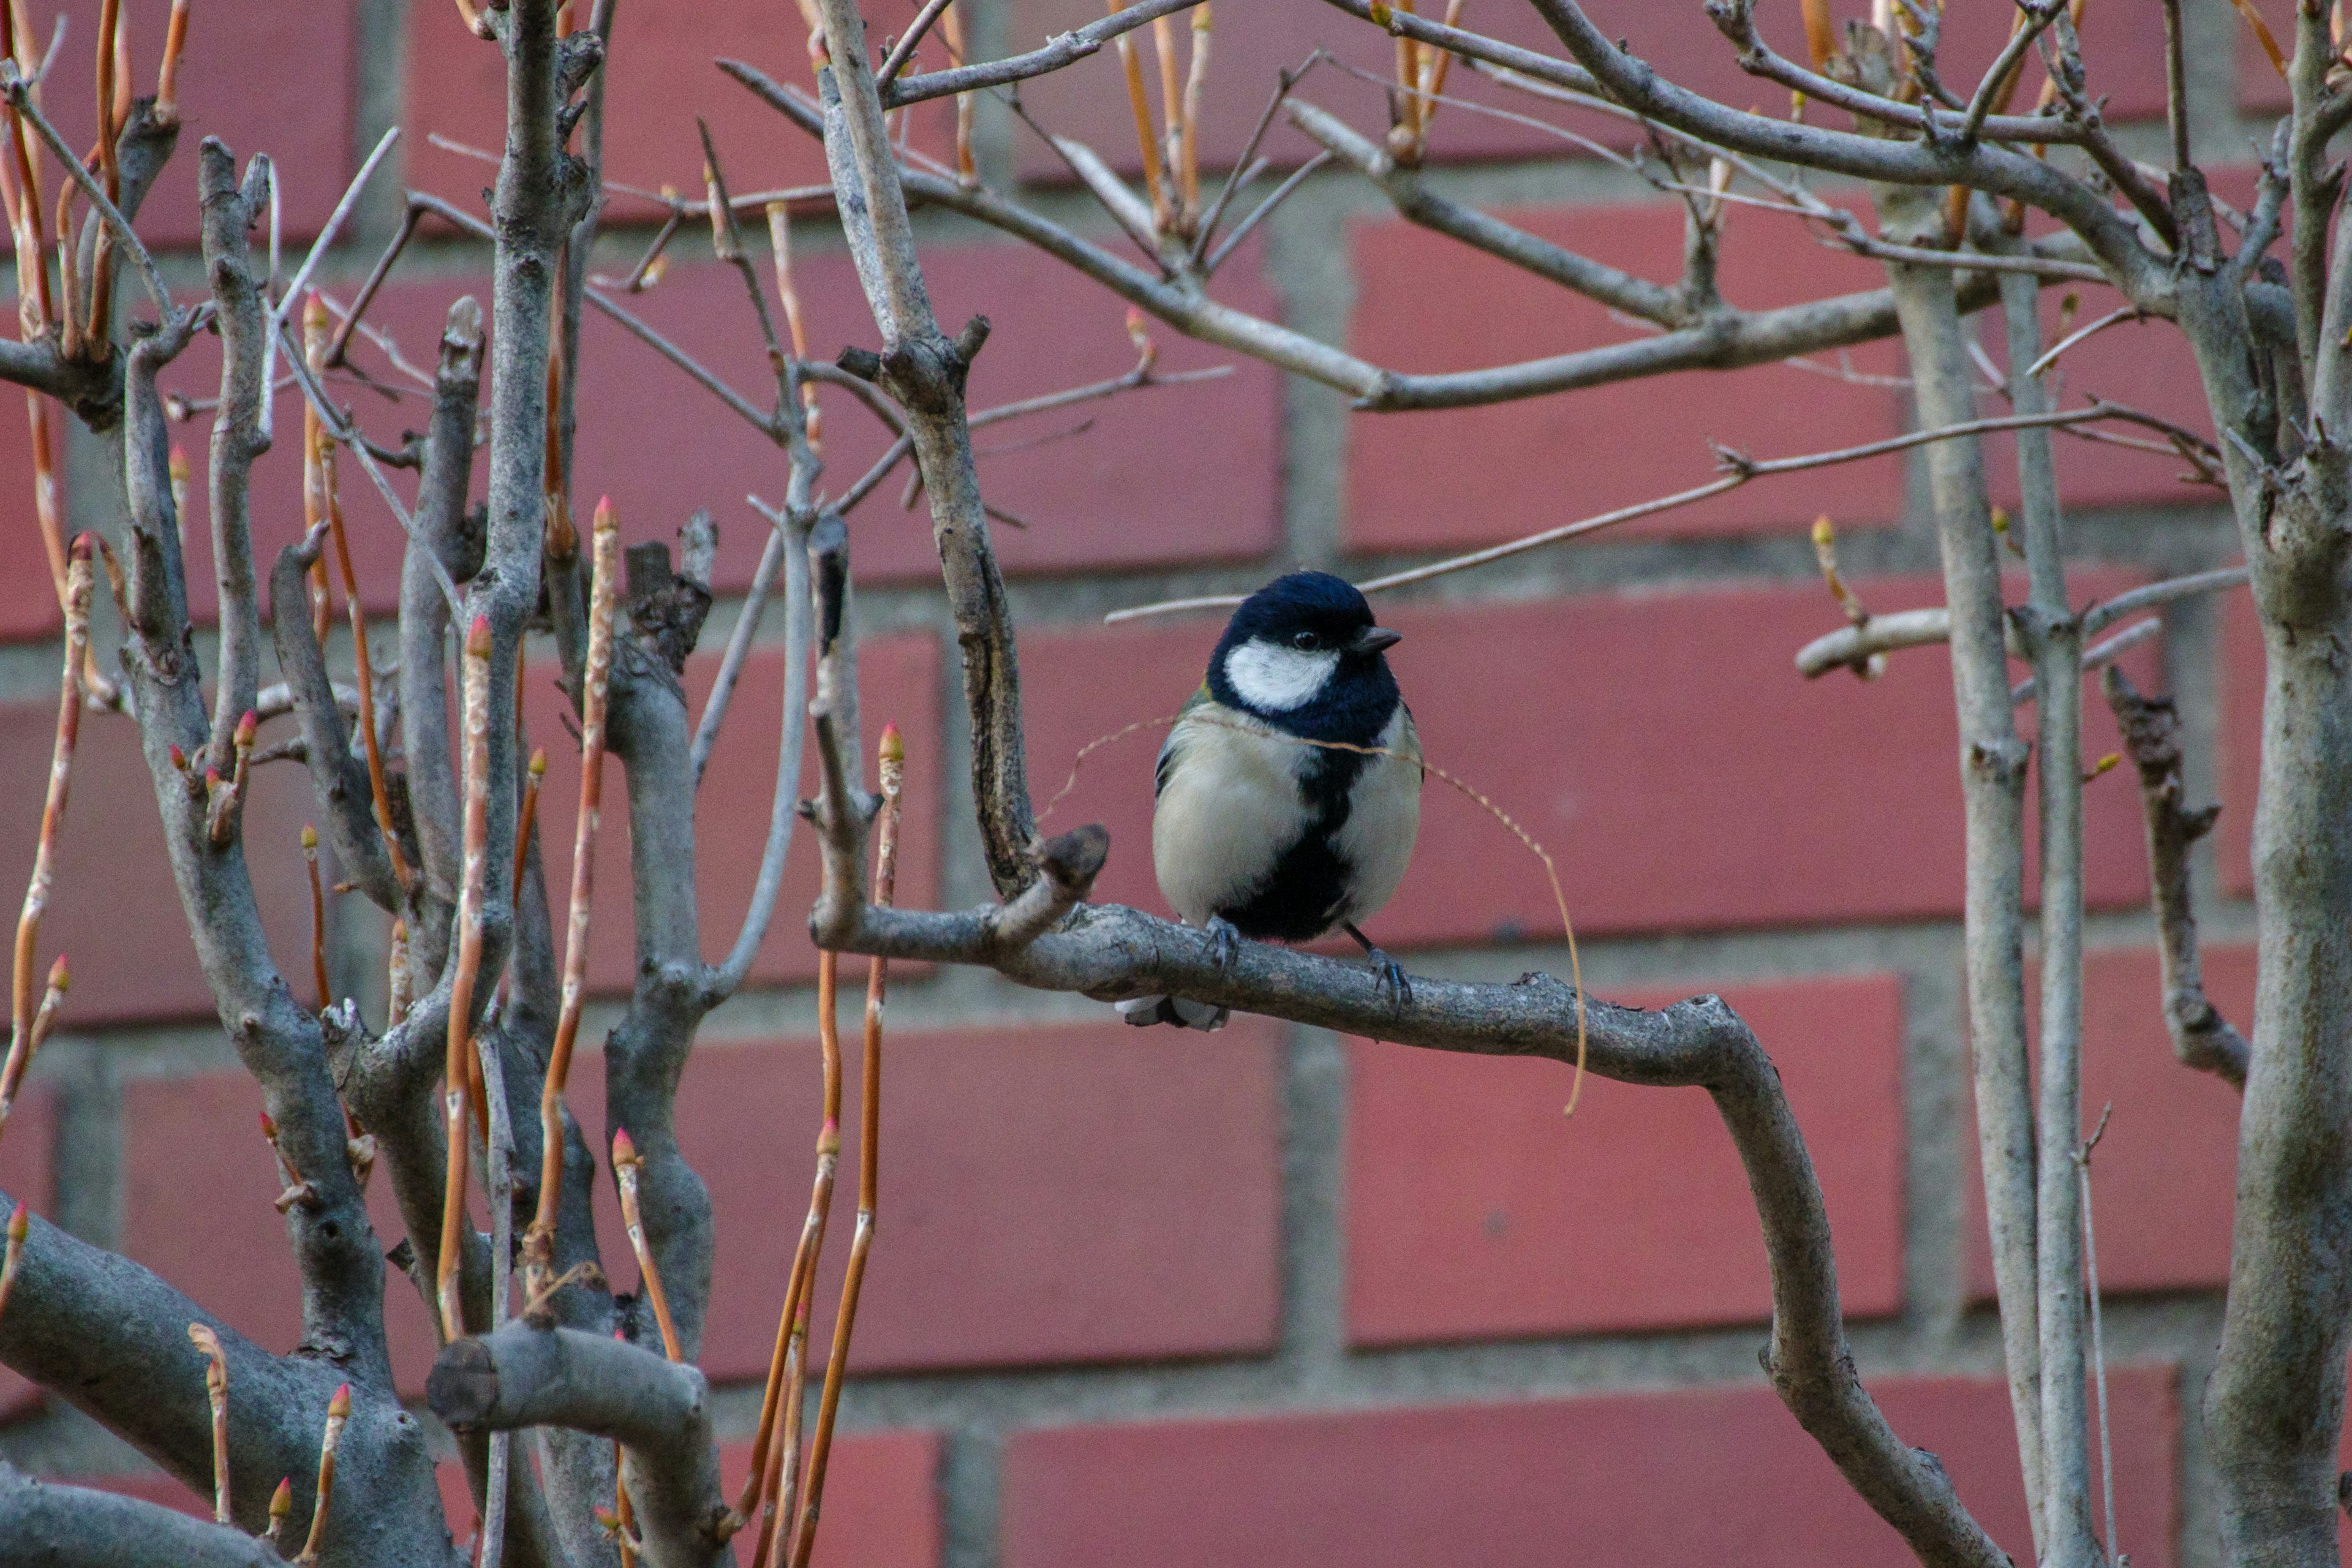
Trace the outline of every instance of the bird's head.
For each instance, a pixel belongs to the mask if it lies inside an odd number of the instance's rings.
[[[1361,710],[1377,723],[1385,721],[1398,694],[1383,654],[1402,635],[1376,625],[1365,598],[1352,584],[1328,573],[1302,572],[1280,577],[1247,599],[1235,612],[1213,656],[1207,684],[1218,701],[1272,721]]]

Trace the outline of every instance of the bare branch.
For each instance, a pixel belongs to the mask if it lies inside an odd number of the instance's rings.
[[[2186,1066],[2210,1072],[2243,1091],[2252,1047],[2211,1003],[2204,989],[2191,888],[2190,848],[2211,829],[2221,807],[2185,808],[2179,716],[2171,700],[2144,698],[2120,668],[2111,667],[2103,675],[2103,690],[2122,731],[2126,752],[2138,773],[2151,871],[2151,900],[2157,923],[2163,992],[2162,1011],[2177,1058]]]
[[[1074,31],[1055,36],[1042,48],[1000,60],[887,80],[881,97],[882,107],[894,110],[916,102],[1000,86],[1047,74],[1098,51],[1103,44],[1164,16],[1190,8],[1202,0],[1141,0]]]
[[[1979,1145],[2011,1394],[2028,1499],[2037,1520],[2042,1505],[2042,1377],[2036,1334],[2034,1142],[2024,1023],[2022,915],[2025,747],[2017,735],[2009,693],[2000,569],[1977,442],[1963,440],[1933,444],[1927,450],[1948,599],[1967,847],[1965,909],[1968,993]],[[1948,273],[1894,264],[1888,270],[1904,327],[1921,421],[1931,426],[1962,423],[1973,411],[1972,370],[1965,354]],[[1941,228],[1940,203],[1931,194],[1889,191],[1880,196],[1889,230]]]
[[[698,1369],[627,1342],[568,1329],[539,1329],[519,1321],[490,1335],[457,1341],[440,1352],[428,1383],[427,1396],[436,1414],[455,1427],[508,1431],[546,1424],[616,1440],[623,1447],[622,1477],[631,1497],[646,1559],[652,1568],[706,1568],[724,1557],[729,1510],[720,1488],[706,1380]]]

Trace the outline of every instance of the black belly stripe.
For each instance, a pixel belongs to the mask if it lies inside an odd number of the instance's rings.
[[[1301,795],[1313,812],[1297,840],[1285,851],[1244,900],[1219,908],[1215,912],[1248,938],[1297,942],[1322,935],[1346,917],[1345,906],[1351,893],[1352,869],[1337,853],[1334,841],[1351,816],[1353,788],[1370,758],[1362,753],[1318,747],[1301,776]]]

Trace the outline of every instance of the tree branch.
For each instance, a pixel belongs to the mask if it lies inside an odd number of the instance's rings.
[[[2042,1510],[2042,1380],[2036,1332],[2034,1142],[2022,990],[2022,889],[2025,748],[2015,731],[2006,670],[2000,563],[1987,506],[1979,447],[1973,439],[1936,443],[1926,449],[1948,606],[1967,848],[1964,916],[1970,1037],[1976,1073],[1976,1112],[2008,1374],[2028,1500],[2036,1521]],[[1920,421],[1929,426],[1964,420],[1973,413],[1972,371],[1965,353],[1948,273],[1896,263],[1887,268],[1905,333]],[[1890,230],[1941,231],[1940,200],[1934,194],[1889,188],[1879,194],[1883,223]]]
[[[12,1558],[48,1568],[132,1568],[150,1563],[167,1563],[192,1568],[282,1568],[283,1560],[272,1547],[242,1531],[142,1500],[82,1488],[37,1481],[0,1460],[0,1536],[9,1541]]]
[[[258,683],[259,630],[249,511],[250,470],[254,460],[270,447],[262,425],[267,304],[252,274],[247,233],[264,208],[268,163],[266,153],[250,160],[242,187],[236,179],[234,157],[225,143],[208,136],[199,148],[199,180],[205,258],[222,343],[220,395],[210,441],[208,506],[218,602],[221,651],[213,716],[210,759],[217,765],[226,756],[237,720],[253,705]]]
[[[1001,894],[1010,898],[1030,879],[1026,851],[1035,826],[1026,778],[1017,661],[1014,655],[1010,605],[993,552],[972,455],[964,396],[966,371],[987,334],[987,321],[976,317],[952,342],[938,328],[915,251],[895,154],[864,49],[864,23],[855,0],[820,0],[834,64],[820,79],[825,146],[845,236],[884,346],[864,369],[905,411],[929,504],[950,607],[956,621],[971,731],[973,789],[990,873]]]
[[[2171,700],[2144,698],[2120,668],[2112,666],[2103,674],[2103,690],[2121,729],[2126,752],[2138,773],[2151,871],[2151,900],[2158,929],[2164,1018],[2178,1059],[2187,1066],[2212,1073],[2243,1091],[2251,1047],[2212,1004],[2205,993],[2191,888],[2190,849],[2211,828],[2221,811],[2219,805],[2187,810],[2177,711]]]
[[[306,582],[322,550],[323,522],[300,542],[283,548],[269,577],[274,649],[302,733],[311,787],[339,866],[379,907],[397,912],[403,906],[402,896],[373,816],[369,770],[352,750],[352,740],[311,621]]]
[[[726,1545],[730,1510],[720,1488],[706,1381],[699,1370],[631,1343],[566,1329],[538,1329],[518,1321],[488,1336],[457,1341],[440,1353],[428,1382],[427,1397],[436,1415],[459,1429],[509,1430],[551,1425],[612,1439],[623,1447],[622,1476],[631,1497],[645,1558],[652,1568],[699,1568],[733,1560]]]

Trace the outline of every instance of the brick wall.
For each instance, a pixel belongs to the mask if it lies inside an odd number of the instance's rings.
[[[1103,1007],[960,973],[913,973],[895,988],[883,1210],[824,1539],[828,1562],[971,1568],[1122,1563],[1752,1560],[1854,1566],[1904,1558],[1769,1393],[1754,1360],[1769,1307],[1761,1248],[1740,1168],[1704,1095],[1590,1084],[1572,1121],[1557,1065],[1447,1058],[1248,1019],[1214,1039],[1119,1029]],[[1645,1003],[1722,989],[1777,1061],[1821,1172],[1861,1366],[1906,1439],[1939,1452],[1967,1500],[2015,1553],[2030,1552],[2000,1370],[1970,1120],[1960,984],[1960,826],[1944,655],[1906,653],[1877,683],[1798,679],[1792,651],[1836,622],[1804,532],[1826,510],[1862,596],[1879,611],[1940,597],[1918,474],[1896,458],[1785,479],[1384,605],[1432,756],[1523,820],[1556,854],[1598,991]],[[1087,741],[1171,710],[1198,680],[1212,620],[1104,630],[1102,610],[1179,593],[1244,589],[1300,561],[1353,573],[1494,541],[1701,481],[1713,441],[1777,456],[1888,435],[1907,424],[1898,352],[1878,344],[1834,364],[1694,375],[1456,414],[1375,416],[1244,361],[1226,379],[1139,393],[982,442],[989,495],[1028,524],[997,535],[1021,625],[1033,779],[1047,797]],[[166,1274],[267,1346],[289,1349],[299,1325],[257,1097],[210,1021],[126,727],[90,721],[45,946],[73,957],[72,1005],[0,1152],[0,1186]],[[2089,789],[2086,1104],[2115,1106],[2095,1171],[2123,1549],[2146,1568],[2216,1560],[2197,1412],[2226,1276],[2235,1100],[2171,1062],[2159,1020],[2129,770]],[[488,166],[425,140],[498,144],[500,72],[446,6],[222,1],[199,8],[186,75],[190,130],[278,156],[289,239],[313,232],[365,148],[395,120],[411,132],[323,277],[339,297],[356,284],[396,217],[397,182],[469,200]],[[706,1358],[739,1466],[805,1191],[816,1092],[804,845],[751,993],[712,1019],[679,1095],[680,1139],[713,1189],[721,1247]],[[1602,310],[1403,226],[1360,181],[1314,177],[1219,276],[1216,295],[1404,370],[1453,370],[1625,337]],[[868,724],[896,719],[912,753],[901,896],[924,904],[983,898],[952,645],[924,521],[890,487],[856,516]],[[741,498],[782,485],[773,449],[593,313],[582,348],[580,494],[615,497],[630,540],[665,536],[697,505],[721,520],[719,646],[761,537]],[[814,150],[709,67],[719,52],[799,71],[791,8],[730,0],[651,19],[625,5],[612,64],[614,179],[697,187],[692,110],[707,112],[738,191],[819,178]],[[2207,878],[2215,995],[2242,1024],[2252,989],[2247,859],[2262,649],[2243,605],[2188,603],[2134,668],[2185,705],[2194,791],[2226,802]],[[1433,789],[1413,871],[1375,932],[1417,969],[1485,978],[1566,965],[1540,869],[1482,812]],[[979,407],[1119,374],[1132,362],[1122,305],[1034,253],[925,218],[928,272],[944,316],[986,310],[998,329],[971,379]],[[1520,122],[1449,109],[1433,135],[1438,185],[1604,259],[1673,276],[1678,210],[1617,170]],[[0,720],[1,890],[27,869],[53,702],[56,611],[26,512],[24,423],[0,423]],[[2158,457],[2061,440],[2079,597],[2235,557],[2226,514]],[[782,658],[771,616],[698,807],[706,943],[732,935],[769,808]],[[1219,7],[1206,154],[1229,162],[1274,78],[1319,43],[1378,70],[1386,44],[1314,0],[1243,0]],[[2188,0],[2192,120],[2206,156],[2242,158],[2276,87],[2225,0]],[[689,233],[643,312],[746,390],[765,374],[734,282]],[[1873,285],[1872,268],[1751,209],[1732,208],[1723,286],[1750,306]],[[1150,735],[1096,753],[1055,818],[1111,826],[1106,894],[1161,908],[1148,866]],[[0,1373],[0,1454],[193,1508],[195,1498]],[[2069,359],[2068,383],[2202,423],[2199,393],[2168,327],[2111,331]],[[247,822],[279,961],[299,973],[308,912],[294,836],[310,808],[298,779],[270,770]],[[2162,65],[2146,7],[2095,5],[2085,36],[2113,120],[2158,156]],[[1681,80],[1764,105],[1696,5],[1598,0],[1595,14]],[[373,313],[412,360],[426,361],[446,305],[487,282],[486,254],[446,236],[414,255]],[[796,239],[814,352],[873,339],[848,262],[813,214]],[[1133,144],[1108,54],[1026,93],[1034,113],[1122,158]],[[1023,132],[984,113],[982,164],[1041,206],[1116,244]],[[627,983],[625,829],[609,818],[593,977],[608,997]],[[977,0],[974,37],[998,53],[1095,15],[1087,0]],[[354,900],[333,917],[336,984],[381,1014],[382,921]],[[390,608],[401,541],[363,485],[345,484],[369,605]],[[299,531],[299,453],[284,440],[256,469],[256,535],[270,552]],[[2002,0],[1950,0],[1946,76],[1967,81],[2007,26]],[[192,287],[193,158],[183,156],[149,209],[175,277]],[[104,451],[77,433],[66,471],[77,526],[110,526]],[[553,692],[534,682],[528,721],[554,752],[545,827],[568,842],[570,787]],[[387,1309],[402,1377],[419,1389],[431,1352],[422,1310],[395,1276]],[[836,486],[882,450],[873,422],[836,398],[826,428]],[[602,269],[631,267],[657,209],[622,195]],[[1307,96],[1372,126],[1374,89],[1326,68]],[[239,58],[303,80],[289,109],[218,75]],[[1476,0],[1469,24],[1541,42],[1513,0]],[[1164,368],[1234,363],[1159,329]],[[205,342],[169,377],[192,398],[215,372]],[[575,1075],[574,1110],[602,1126],[601,1073]],[[360,395],[388,436],[421,413]],[[917,115],[918,142],[942,145],[943,106]],[[162,0],[125,0],[147,39]],[[1464,71],[1465,96],[1524,111]],[[2090,754],[2114,749],[2095,703]]]

